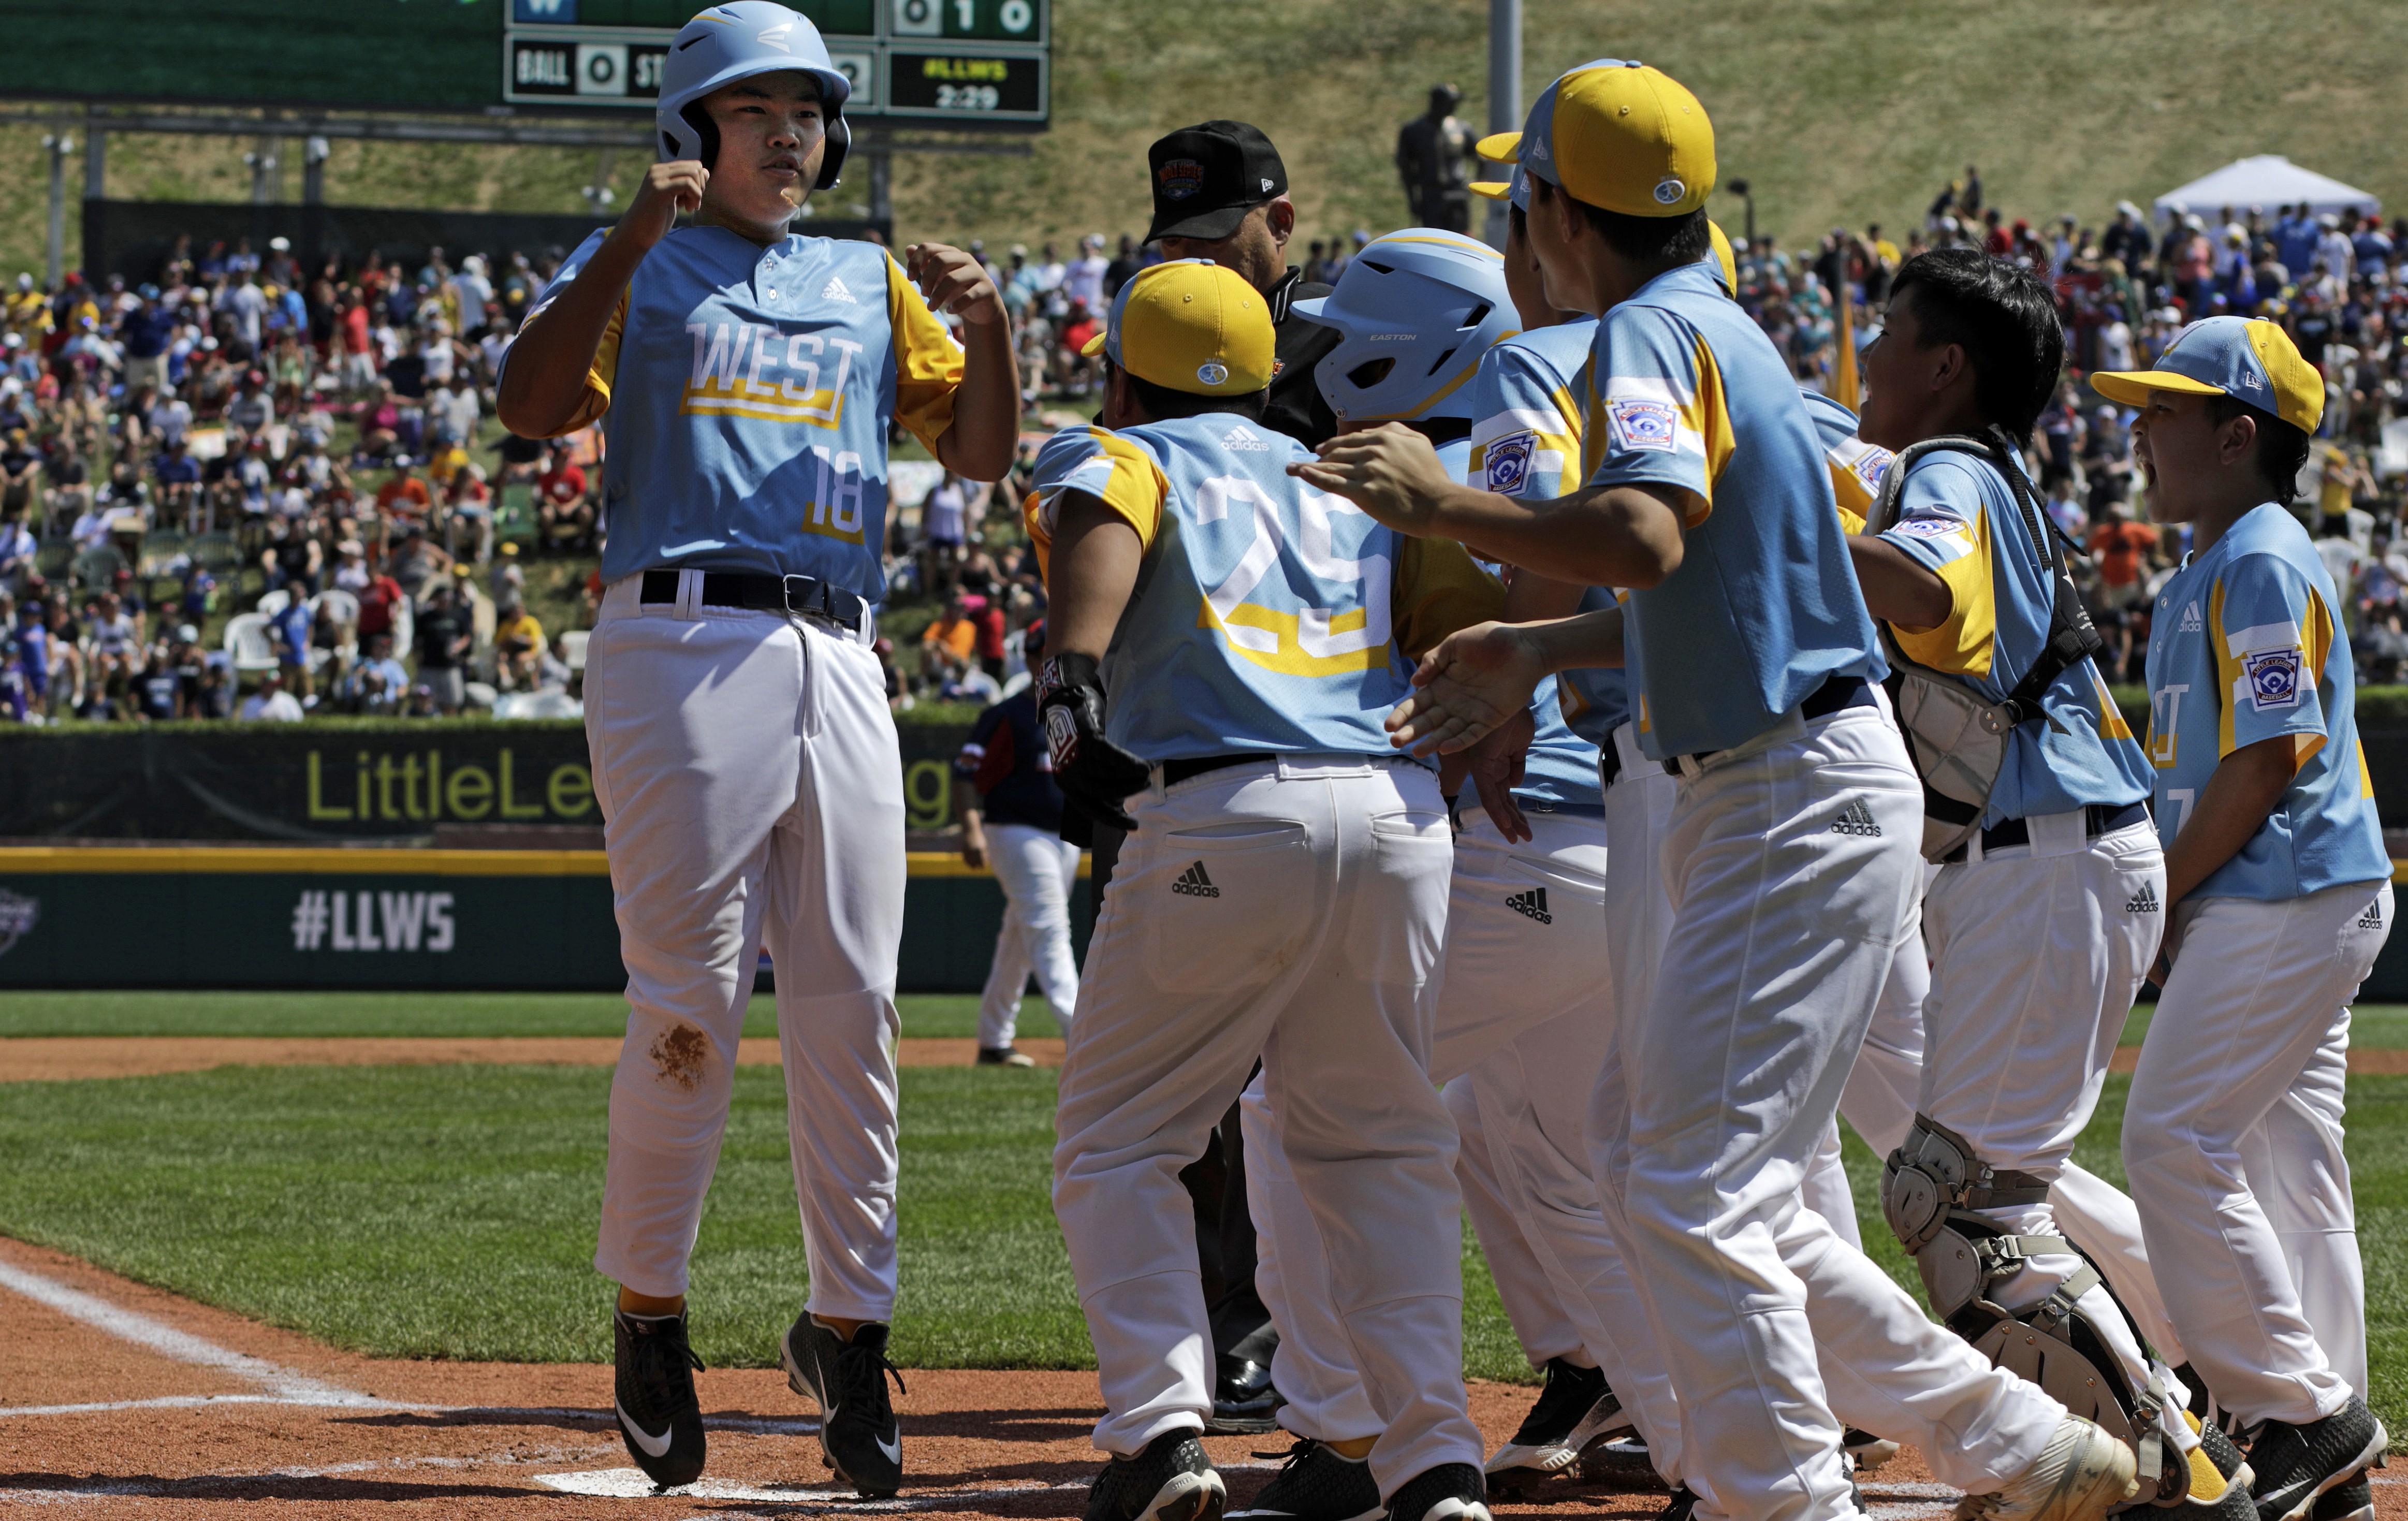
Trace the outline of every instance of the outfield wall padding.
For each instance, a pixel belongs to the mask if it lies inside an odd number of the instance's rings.
[[[624,983],[606,861],[596,852],[153,848],[0,848],[0,988],[229,988],[620,990]],[[949,855],[915,854],[910,859],[898,990],[908,992],[977,992],[984,983],[1004,903],[996,879]],[[1084,953],[1084,880],[1072,903],[1078,950]]]

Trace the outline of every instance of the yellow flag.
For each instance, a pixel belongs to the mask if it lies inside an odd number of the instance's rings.
[[[1832,389],[1833,398],[1852,411],[1860,409],[1861,391],[1856,346],[1853,339],[1852,299],[1844,271],[1835,299],[1837,313],[1837,352]]]

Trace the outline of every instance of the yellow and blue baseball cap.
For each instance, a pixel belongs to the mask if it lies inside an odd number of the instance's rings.
[[[1275,337],[1268,304],[1260,294],[1231,269],[1205,260],[1171,261],[1140,270],[1115,295],[1105,330],[1083,346],[1083,354],[1104,353],[1118,366],[1147,381],[1188,394],[1237,396],[1265,390],[1273,376]]]
[[[2323,378],[2300,353],[2288,334],[2279,324],[2261,319],[2220,316],[2202,319],[2182,331],[2150,371],[2096,372],[2089,379],[2095,390],[2111,400],[2129,406],[2144,405],[2151,391],[2229,395],[2313,435],[2320,421],[2326,395]]]
[[[1584,203],[1626,215],[1654,217],[1680,216],[1702,208],[1716,180],[1713,129],[1702,107],[1689,91],[1658,70],[1633,61],[1603,59],[1575,67],[1553,81],[1532,105],[1522,132],[1493,135],[1477,145],[1482,158],[1513,164],[1555,184]]]

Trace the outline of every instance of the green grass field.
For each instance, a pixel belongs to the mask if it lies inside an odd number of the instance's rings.
[[[616,994],[447,994],[347,992],[39,992],[0,991],[0,1037],[137,1036],[221,1037],[509,1037],[618,1036],[624,1031],[626,1005]],[[908,995],[896,999],[906,1037],[971,1037],[977,1033],[978,999],[975,996]],[[1023,1037],[1049,1037],[1060,1033],[1043,999],[1025,998],[1018,1028]],[[762,992],[748,1006],[744,1034],[760,1037],[776,1034],[774,997]]]
[[[607,1285],[590,1267],[604,1155],[608,1069],[499,1067],[256,1068],[90,1082],[0,1083],[0,1233],[67,1251],[142,1281],[377,1356],[596,1361],[608,1356]],[[914,1366],[1082,1367],[1092,1363],[1048,1196],[1054,1073],[969,1069],[904,1071],[897,1359]],[[0,1034],[603,1034],[617,1027],[616,999],[592,997],[25,994],[0,995]],[[712,1365],[763,1365],[806,1292],[778,1072],[746,1068],[738,1073],[727,1140],[694,1261],[696,1349]],[[2358,1077],[2351,1083],[2351,1133],[2378,1408],[2396,1423],[2408,1399],[2408,1078]],[[1477,1377],[1528,1379],[1479,1255],[1466,1233],[1466,1367]],[[1879,1162],[1851,1135],[1847,1156],[1868,1248],[1904,1284],[1915,1278],[1873,1209]],[[2114,1077],[2076,1155],[2103,1177],[2122,1179],[2115,1144],[2127,1080]],[[974,998],[905,999],[909,1034],[968,1034]],[[2360,1038],[2369,1046],[2408,1044],[2408,1009],[2360,1010]]]

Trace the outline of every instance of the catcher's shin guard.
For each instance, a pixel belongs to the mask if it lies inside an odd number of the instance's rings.
[[[2077,1302],[2105,1280],[2075,1244],[2060,1236],[2014,1235],[1977,1212],[2044,1202],[2048,1184],[2031,1174],[1984,1164],[1959,1134],[1918,1113],[1906,1138],[1885,1164],[1881,1193],[1885,1219],[1916,1263],[1933,1307],[1946,1324],[1992,1362],[2038,1385],[2075,1415],[2088,1418],[2133,1449],[2143,1484],[2130,1505],[2181,1503],[2194,1488],[2187,1443],[2171,1439],[2166,1421],[2170,1396],[2154,1364],[2145,1385],[2135,1388],[2110,1344]],[[2083,1264],[2038,1303],[2012,1313],[1991,1298],[1994,1285],[2017,1274],[2031,1256],[2075,1256]]]

